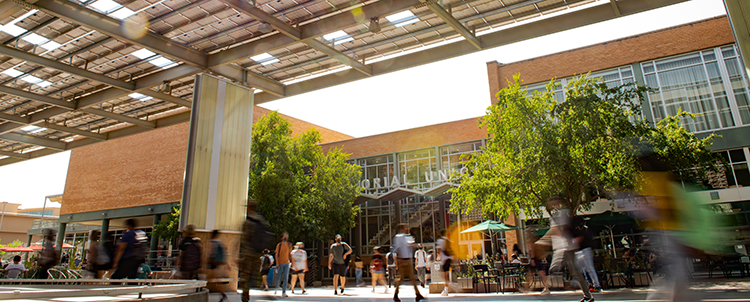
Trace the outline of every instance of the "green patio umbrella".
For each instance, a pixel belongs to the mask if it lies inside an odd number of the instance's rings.
[[[519,227],[509,226],[503,223],[492,220],[487,220],[467,229],[460,233],[485,232],[489,233],[491,240],[492,248],[492,252],[494,255],[495,250],[493,236],[495,233],[516,230],[520,229]]]

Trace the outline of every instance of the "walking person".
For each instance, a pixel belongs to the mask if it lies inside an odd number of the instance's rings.
[[[268,249],[264,249],[263,252],[263,256],[261,256],[261,266],[260,273],[262,277],[262,286],[264,286],[264,291],[268,291],[268,276],[271,268],[274,262],[274,258],[273,257]]]
[[[385,280],[385,268],[383,264],[384,262],[384,257],[380,253],[380,247],[374,247],[374,254],[371,261],[370,265],[370,269],[372,278],[372,288],[373,286],[372,292],[375,293],[375,287],[378,282],[383,285],[385,289],[384,293],[388,294],[388,287]]]
[[[563,204],[563,200],[558,197],[551,197],[547,203],[548,209],[552,209],[550,232],[554,232],[552,239],[555,251],[550,269],[550,273],[561,271],[563,265],[567,267],[570,273],[572,279],[577,280],[581,286],[584,297],[579,301],[584,302],[593,302],[594,300],[590,292],[585,279],[581,274],[581,270],[576,266],[575,259],[575,252],[576,248],[572,242],[573,230],[572,231],[570,212]]]
[[[451,281],[450,272],[451,268],[454,264],[454,255],[453,251],[451,247],[451,242],[448,236],[449,230],[446,229],[443,236],[436,242],[436,247],[437,261],[439,261],[443,276],[444,288],[441,294],[443,296],[448,296],[449,288],[455,292],[459,292],[458,287],[454,285]]]
[[[395,278],[397,274],[397,270],[396,259],[397,256],[395,251],[393,247],[391,247],[390,251],[386,254],[388,281],[388,287],[390,288],[394,283]]]
[[[527,244],[527,251],[529,251],[530,261],[527,271],[527,280],[529,280],[527,291],[531,289],[531,285],[534,281],[534,274],[540,276],[543,288],[541,295],[549,295],[550,293],[548,279],[546,275],[546,265],[543,259],[545,259],[548,253],[546,251],[548,250],[549,244],[545,244],[546,242],[542,240],[537,240],[537,237],[530,231],[526,232]]]
[[[199,238],[195,236],[195,226],[189,223],[183,233],[183,239],[178,246],[179,250],[177,261],[180,271],[181,276],[183,279],[194,280],[198,279],[198,271],[202,266],[202,250],[203,248]]]
[[[302,290],[302,294],[306,294],[305,285],[305,274],[308,270],[307,253],[304,249],[304,245],[302,242],[298,242],[295,245],[295,249],[291,253],[292,264],[291,273],[292,277],[291,286],[291,291],[294,295],[294,288],[298,278],[300,282],[300,286]]]
[[[226,269],[227,260],[226,249],[222,241],[218,238],[220,234],[218,230],[213,230],[211,236],[211,247],[209,257],[209,268],[210,268],[208,280],[228,278],[228,275]],[[215,289],[221,293],[222,297],[219,302],[227,301],[228,297],[225,292],[229,282],[221,281],[216,283]]]
[[[414,255],[415,263],[415,269],[422,288],[424,288],[426,283],[426,272],[428,263],[427,258],[427,252],[425,252],[422,244],[418,244],[418,248]]]
[[[112,268],[116,272],[112,275],[112,279],[125,279],[123,278],[133,279],[137,279],[137,270],[143,259],[144,261],[148,248],[148,244],[146,234],[141,230],[135,228],[135,219],[127,219],[126,224],[127,232],[123,234],[116,247]]]
[[[97,230],[91,230],[89,237],[89,248],[86,250],[87,254],[86,270],[92,273],[95,278],[102,278],[107,269],[111,269],[111,260],[108,253],[103,245],[99,243],[101,231]]]
[[[43,242],[38,264],[39,264],[39,269],[36,274],[36,279],[47,279],[49,276],[47,271],[57,265],[58,260],[58,254],[54,247],[54,243],[55,237],[53,229],[43,229]]]
[[[261,267],[261,253],[268,242],[267,234],[268,224],[261,214],[256,212],[257,203],[250,199],[247,204],[247,215],[242,227],[242,237],[240,243],[240,256],[238,260],[240,281],[238,286],[242,289],[241,302],[249,302],[249,290],[250,286],[255,284],[256,280],[256,276]]]
[[[594,265],[593,250],[592,248],[594,243],[592,231],[586,226],[584,220],[580,217],[574,217],[573,222],[574,228],[573,232],[577,243],[578,243],[578,250],[576,253],[576,258],[578,259],[578,263],[582,270],[582,274],[588,274],[589,278],[591,279],[594,292],[601,291],[601,288],[597,273]],[[580,286],[587,286],[587,284],[583,284]]]
[[[356,256],[354,261],[355,267],[355,274],[356,278],[355,282],[357,287],[360,287],[365,285],[364,281],[362,278],[364,264],[362,260],[359,256]]]
[[[341,235],[337,234],[335,237],[335,242],[331,245],[329,255],[328,268],[332,271],[333,277],[334,295],[338,295],[338,286],[340,282],[341,293],[344,293],[346,278],[345,273],[347,265],[345,261],[346,257],[352,253],[352,249],[347,243],[343,242]]]
[[[421,295],[417,286],[417,282],[414,276],[414,271],[412,268],[414,267],[412,255],[413,255],[414,238],[408,234],[408,225],[403,223],[398,225],[398,234],[394,236],[393,241],[395,252],[397,256],[396,262],[400,275],[395,284],[395,291],[393,299],[395,301],[401,301],[398,295],[401,282],[407,277],[410,279],[413,285],[416,296],[415,300],[418,301],[427,299]]]
[[[282,289],[282,297],[287,297],[286,290],[288,285],[290,264],[291,263],[290,258],[292,247],[291,243],[288,242],[288,233],[284,232],[282,236],[281,242],[277,244],[275,252],[276,257],[276,271],[274,275],[275,282],[275,287],[278,291],[279,286],[284,286],[280,289]],[[276,294],[276,291],[273,293]]]

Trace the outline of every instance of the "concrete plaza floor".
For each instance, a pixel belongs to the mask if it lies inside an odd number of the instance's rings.
[[[376,294],[371,292],[372,287],[358,287],[346,288],[344,295],[334,295],[332,286],[316,288],[308,288],[306,295],[299,294],[299,288],[295,289],[296,294],[292,294],[287,290],[288,297],[282,299],[280,290],[275,296],[273,291],[251,290],[251,301],[304,301],[308,302],[329,301],[347,302],[356,301],[392,301],[393,295],[393,288],[389,288],[389,294],[383,294],[383,286],[378,286]],[[690,296],[697,298],[692,301],[722,302],[729,302],[750,301],[750,279],[719,279],[715,280],[701,281],[692,283]],[[579,301],[582,296],[581,291],[553,291],[551,295],[541,296],[538,291],[529,293],[481,294],[464,293],[454,294],[444,297],[439,294],[427,294],[427,290],[420,288],[421,293],[431,301],[547,301],[551,302],[564,301]],[[646,301],[647,296],[651,289],[645,288],[606,290],[602,292],[593,294],[596,301]],[[402,301],[414,301],[415,295],[412,286],[402,286],[399,296]],[[231,302],[237,302],[241,301],[239,294],[229,294]],[[209,299],[210,302],[217,302],[221,296],[212,292]]]

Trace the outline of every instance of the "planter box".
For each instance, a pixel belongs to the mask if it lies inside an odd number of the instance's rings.
[[[634,278],[635,286],[648,286],[649,284],[649,278],[648,273],[644,272],[639,272],[634,274]]]
[[[457,278],[457,282],[459,287],[463,289],[473,289],[473,285],[472,278]]]
[[[549,275],[548,278],[550,288],[561,289],[565,287],[563,276],[561,275]]]

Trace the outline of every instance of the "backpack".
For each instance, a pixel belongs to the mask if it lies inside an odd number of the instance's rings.
[[[374,258],[371,263],[373,270],[379,271],[383,269],[382,264],[382,260],[379,258]]]
[[[196,241],[192,240],[186,241],[183,244],[181,251],[182,258],[182,262],[180,268],[183,271],[194,271],[201,268],[201,253],[202,247],[200,243]]]
[[[392,252],[389,252],[386,257],[387,258],[387,262],[389,266],[392,266],[395,262],[395,260]]]
[[[270,268],[272,263],[271,262],[270,257],[267,256],[269,255],[265,255],[263,256],[262,265],[262,270],[269,270]]]
[[[140,261],[145,260],[147,255],[150,248],[147,235],[144,231],[140,230],[134,230],[135,237],[132,249],[132,255],[136,260]]]
[[[215,241],[213,242],[214,246],[214,250],[212,254],[212,258],[211,262],[215,265],[221,264],[226,262],[225,257],[226,259],[223,245],[219,241]]]
[[[268,230],[266,225],[261,221],[250,217],[247,218],[255,223],[253,235],[248,239],[252,243],[251,247],[254,251],[259,253],[268,248],[269,241],[271,243],[272,234]]]

